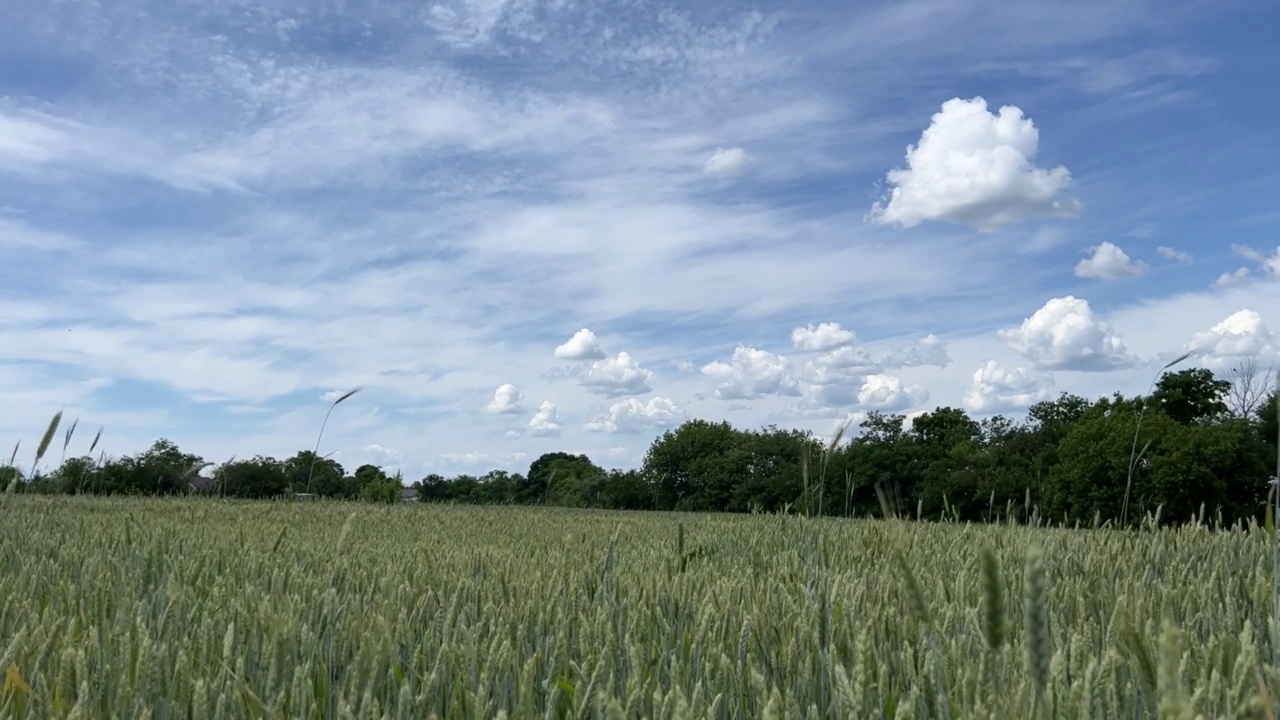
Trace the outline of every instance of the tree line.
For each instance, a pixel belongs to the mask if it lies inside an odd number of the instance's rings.
[[[162,439],[136,457],[69,457],[49,472],[26,476],[11,464],[0,468],[0,484],[18,492],[90,494],[205,494],[224,497],[257,498],[305,495],[384,502],[406,499],[448,503],[546,505],[612,509],[723,512],[787,512],[840,517],[886,516],[983,522],[1029,520],[1070,524],[1130,523],[1154,513],[1165,523],[1184,522],[1196,516],[1225,524],[1263,518],[1277,469],[1277,390],[1251,365],[1224,378],[1202,368],[1163,373],[1147,395],[1087,398],[1067,393],[1032,405],[1022,420],[1000,415],[976,420],[960,408],[940,407],[913,418],[876,411],[826,443],[809,432],[776,428],[738,429],[725,422],[690,420],[654,439],[639,468],[606,470],[585,455],[556,452],[541,455],[524,474],[495,470],[483,475],[427,476],[406,487],[403,478],[366,463],[350,474],[336,461],[307,450],[283,460],[261,456],[214,465]]]

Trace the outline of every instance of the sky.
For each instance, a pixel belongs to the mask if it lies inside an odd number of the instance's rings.
[[[81,455],[100,426],[100,449],[117,456],[141,452],[162,436],[212,462],[310,449],[334,397],[363,388],[332,411],[320,448],[351,469],[370,462],[405,476],[523,470],[544,451],[583,452],[605,467],[637,467],[654,437],[690,418],[807,429],[822,437],[874,410],[912,414],[942,406],[1013,416],[1064,391],[1090,396],[1145,393],[1163,362],[1194,349],[1187,363],[1224,372],[1244,359],[1280,362],[1280,142],[1276,141],[1277,2],[900,0],[895,2],[570,0],[446,0],[434,3],[15,0],[0,27],[0,447],[26,465],[53,413],[80,424],[67,453]]]

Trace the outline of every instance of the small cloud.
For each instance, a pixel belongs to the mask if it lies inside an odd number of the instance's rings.
[[[527,424],[529,434],[541,437],[555,437],[561,434],[561,426],[558,419],[558,411],[556,405],[549,401],[543,401],[538,410]]]
[[[1163,258],[1181,264],[1187,264],[1191,263],[1193,258],[1189,253],[1166,246],[1159,246],[1156,253]]]
[[[1018,327],[998,330],[998,335],[1016,351],[1031,361],[1039,370],[1108,371],[1132,366],[1135,360],[1127,351],[1122,340],[1112,327],[1095,319],[1088,302],[1073,296],[1051,299]]]
[[[745,151],[739,147],[724,148],[720,147],[705,161],[703,168],[704,173],[712,175],[727,176],[740,172],[745,163],[746,155]]]
[[[1107,280],[1115,280],[1140,276],[1148,270],[1146,264],[1140,261],[1134,261],[1118,246],[1109,242],[1103,242],[1091,248],[1092,255],[1076,264],[1074,272],[1077,277]]]
[[[1258,250],[1248,246],[1234,244],[1230,247],[1236,255],[1255,262],[1265,274],[1273,276],[1280,276],[1280,246],[1276,247],[1275,251],[1269,256]]]
[[[856,341],[855,333],[842,327],[840,323],[832,322],[825,322],[817,325],[810,325],[793,329],[791,336],[792,345],[797,349],[804,351],[825,351],[844,346],[850,345]]]
[[[951,361],[948,351],[948,343],[933,334],[929,334],[914,345],[907,348],[896,349],[883,359],[881,363],[885,368],[897,368],[931,366],[945,368]]]
[[[642,367],[626,352],[620,352],[616,356],[594,362],[579,384],[590,392],[607,397],[614,397],[624,395],[638,395],[652,391],[654,373]]]
[[[1062,244],[1069,236],[1064,228],[1057,226],[1039,227],[1021,249],[1021,254],[1031,254],[1043,252],[1054,248]]]
[[[888,200],[875,202],[868,218],[875,223],[910,228],[928,220],[967,225],[987,233],[1036,216],[1075,217],[1081,210],[1078,202],[1063,195],[1072,184],[1070,172],[1062,165],[1046,170],[1033,164],[1038,149],[1039,130],[1016,106],[1001,106],[998,115],[990,113],[983,97],[968,99],[954,98],[944,103],[918,141],[906,151],[907,168],[890,170],[887,178],[892,187]]]
[[[523,409],[519,402],[524,397],[515,386],[509,383],[504,383],[495,390],[492,400],[482,408],[484,412],[496,414],[515,414],[522,413]]]
[[[1250,278],[1251,272],[1248,267],[1241,267],[1233,272],[1224,273],[1217,278],[1214,283],[1215,287],[1223,288],[1238,285],[1244,282]]]
[[[1138,239],[1145,239],[1154,235],[1158,228],[1154,223],[1144,223],[1135,227],[1126,233],[1127,236]]]
[[[606,356],[601,348],[595,335],[591,330],[584,328],[578,331],[566,342],[556,347],[554,351],[554,357],[562,360],[581,361],[602,359]]]
[[[365,452],[383,459],[389,462],[398,463],[403,461],[403,456],[401,452],[393,448],[389,448],[378,444],[369,444],[364,447]]]

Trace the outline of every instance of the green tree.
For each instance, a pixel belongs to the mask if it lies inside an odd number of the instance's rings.
[[[961,519],[976,519],[979,506],[976,457],[981,447],[980,425],[969,417],[963,409],[949,407],[941,407],[914,418],[909,437],[916,447],[912,458],[906,465],[909,477],[914,483],[912,495],[925,517],[940,517],[944,511],[958,512]]]
[[[357,493],[362,493],[367,486],[379,483],[386,483],[389,479],[385,473],[380,467],[370,464],[365,464],[358,467],[353,475],[354,483]]]
[[[859,425],[856,437],[840,452],[841,458],[840,466],[844,471],[845,514],[881,514],[885,509],[881,507],[881,498],[888,504],[888,512],[901,514],[907,511],[910,500],[908,492],[913,484],[909,479],[907,469],[916,447],[907,436],[904,426],[906,419],[904,415],[871,411]]]
[[[1052,521],[1091,523],[1096,515],[1103,520],[1120,518],[1131,456],[1138,400],[1118,398],[1100,400],[1066,432],[1059,445],[1060,461],[1051,468],[1045,483],[1042,509]],[[1130,520],[1142,517],[1143,511],[1154,509],[1152,493],[1147,481],[1151,474],[1147,470],[1152,459],[1164,452],[1178,425],[1164,413],[1151,413],[1144,418],[1141,437],[1151,441],[1136,469],[1131,494]]]
[[[603,469],[591,461],[588,456],[557,452],[545,454],[534,460],[524,481],[515,486],[515,497],[518,502],[529,504],[548,503],[575,506],[597,506],[601,481],[605,474]]]
[[[1211,371],[1203,368],[1190,368],[1173,373],[1166,373],[1160,377],[1152,395],[1153,404],[1175,421],[1185,424],[1217,418],[1227,413],[1226,397],[1231,388],[1230,381],[1217,379]]]
[[[15,491],[20,491],[24,489],[25,481],[25,477],[20,469],[11,465],[2,465],[0,468],[0,492],[5,492],[13,484]]]
[[[643,473],[637,470],[619,470],[615,469],[608,472],[602,490],[602,505],[607,508],[626,510],[651,510],[654,506],[654,498],[653,491]]]
[[[373,480],[361,486],[360,499],[367,502],[384,503],[391,504],[399,502],[402,486],[399,482],[385,477],[381,480]]]
[[[353,482],[349,482],[343,466],[333,459],[319,456],[311,450],[304,450],[284,461],[284,470],[291,488],[296,492],[304,492],[309,491],[315,494],[327,497],[354,497],[357,491]]]
[[[290,492],[290,480],[283,463],[271,457],[256,456],[250,459],[232,461],[221,466],[215,473],[216,491],[227,496],[245,498],[269,498],[285,495]]]
[[[643,461],[643,469],[655,487],[655,505],[660,510],[724,510],[728,508],[736,483],[753,472],[760,459],[754,457],[743,433],[726,422],[714,423],[703,420],[690,420],[673,430],[666,431],[650,447]]]
[[[56,488],[55,492],[74,494],[85,492],[94,485],[94,477],[99,469],[98,464],[93,458],[86,456],[68,458],[52,473],[47,477],[51,488]]]
[[[186,493],[188,489],[189,479],[206,464],[200,456],[183,452],[171,441],[161,437],[148,450],[138,457],[135,468],[139,475],[136,479],[139,491],[150,494],[163,494]]]

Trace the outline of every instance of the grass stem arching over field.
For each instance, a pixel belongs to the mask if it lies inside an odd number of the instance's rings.
[[[0,650],[5,675],[0,718],[75,717],[233,718],[756,717],[903,718],[1263,717],[1280,692],[1280,676],[1270,664],[1268,538],[1264,531],[1208,532],[1194,526],[1141,532],[772,516],[602,512],[551,508],[505,508],[5,495],[0,558]]]

